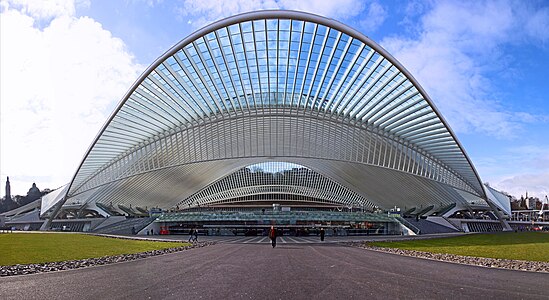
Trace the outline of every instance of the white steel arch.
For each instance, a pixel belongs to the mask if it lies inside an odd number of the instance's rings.
[[[363,34],[336,21],[307,13],[290,11],[259,11],[227,18],[200,29],[173,47],[153,63],[132,86],[92,143],[68,188],[65,200],[86,204],[95,203],[170,208],[212,183],[248,165],[266,161],[286,161],[303,165],[353,191],[371,203],[381,207],[445,206],[454,203],[466,206],[471,196],[477,203],[487,198],[476,170],[456,137],[427,94],[409,72],[386,51]]]
[[[375,205],[363,197],[338,183],[316,172],[302,166],[292,164],[290,168],[286,162],[270,162],[269,165],[275,165],[277,170],[272,171],[261,169],[262,164],[258,164],[241,169],[222,178],[210,184],[177,204],[181,208],[185,208],[197,206],[208,206],[234,204],[262,203],[264,205],[268,202],[287,203],[314,206],[314,205],[354,207],[371,210],[375,210]],[[259,167],[258,171],[253,169]]]

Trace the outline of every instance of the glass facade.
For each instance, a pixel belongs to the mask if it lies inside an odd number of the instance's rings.
[[[338,22],[305,13],[282,11],[264,11],[235,16],[207,26],[180,42],[150,66],[125,96],[90,148],[70,185],[66,198],[78,202],[170,208],[197,198],[208,187],[246,166],[267,161],[283,161],[304,166],[351,193],[369,205],[384,207],[443,207],[453,203],[468,205],[463,193],[483,200],[486,195],[476,171],[453,133],[427,95],[411,75],[387,52],[364,35]]]

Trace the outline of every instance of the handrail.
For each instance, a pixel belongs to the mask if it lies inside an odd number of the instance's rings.
[[[413,231],[414,233],[419,235],[421,231],[420,229],[403,218],[401,217],[396,217],[396,218],[399,222]]]
[[[444,219],[450,224],[457,230],[461,232],[465,231],[463,229],[463,228],[458,227],[457,225],[450,221],[448,217],[444,216],[440,216]]]

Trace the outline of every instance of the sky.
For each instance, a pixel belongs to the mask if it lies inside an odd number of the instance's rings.
[[[482,180],[497,189],[518,197],[526,193],[543,199],[549,192],[549,1],[455,1],[303,0],[174,0],[170,1],[154,0],[0,0],[0,195],[5,196],[4,181],[10,176],[12,194],[25,195],[34,181],[40,189],[55,189],[70,181],[90,144],[131,85],[146,68],[171,47],[193,32],[214,21],[240,13],[264,9],[283,9],[305,11],[337,20],[360,31],[382,46],[407,68],[428,93],[466,150]]]

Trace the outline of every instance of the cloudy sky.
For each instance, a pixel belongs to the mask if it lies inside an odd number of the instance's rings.
[[[10,176],[13,194],[25,194],[34,181],[41,188],[56,188],[70,181],[85,152],[101,127],[130,86],[144,69],[168,49],[189,34],[210,22],[242,12],[264,9],[287,9],[305,11],[335,19],[359,30],[393,54],[419,81],[434,101],[466,149],[484,182],[518,197],[526,191],[541,198],[549,193],[549,1],[454,1],[302,0],[173,0],[96,0],[0,0],[0,150],[1,196],[6,176]]]

